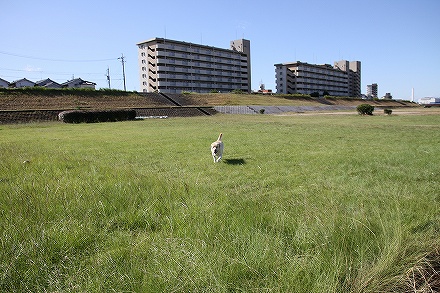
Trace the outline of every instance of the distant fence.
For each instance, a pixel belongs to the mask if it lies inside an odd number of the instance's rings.
[[[215,106],[214,109],[219,112],[227,114],[257,114],[257,112],[249,106]]]

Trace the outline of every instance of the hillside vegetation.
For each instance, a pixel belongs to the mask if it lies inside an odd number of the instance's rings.
[[[112,90],[102,90],[94,91],[90,90],[40,89],[31,89],[0,89],[0,110],[49,110],[85,108],[96,109],[135,108],[149,108],[169,106],[177,106],[165,97],[157,93],[145,93],[127,92]],[[283,95],[234,94],[232,93],[205,94],[189,93],[187,94],[167,94],[166,96],[177,102],[181,106],[203,106],[234,105],[265,105],[288,106],[339,105],[345,105],[356,106],[362,103],[369,103],[376,106],[393,107],[402,107],[416,106],[416,104],[405,102],[391,100],[387,101],[367,101],[359,99],[347,98],[312,98],[307,96]]]

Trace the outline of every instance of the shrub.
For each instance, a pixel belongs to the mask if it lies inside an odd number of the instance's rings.
[[[360,115],[373,115],[374,107],[374,106],[367,104],[361,104],[357,106],[357,110]]]
[[[261,114],[264,114],[265,113],[265,109],[263,108],[259,110],[260,115]]]
[[[244,94],[244,92],[240,89],[235,89],[230,93],[237,94]]]
[[[119,121],[134,120],[136,116],[136,110],[131,110],[124,109],[120,110],[94,110],[90,111],[84,110],[76,110],[64,111],[58,114],[58,119],[66,123],[83,123],[106,122],[112,122]]]
[[[390,109],[384,109],[384,114],[391,115],[392,114],[392,110]]]
[[[310,95],[306,94],[277,94],[275,95],[281,98],[293,100],[295,99],[299,99],[310,98]]]

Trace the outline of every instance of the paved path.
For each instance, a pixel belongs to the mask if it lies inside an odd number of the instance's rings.
[[[251,105],[247,106],[215,106],[214,109],[219,112],[227,114],[259,114],[261,109],[264,109],[264,114],[278,114],[288,112],[294,112],[298,113],[314,111],[324,111],[347,110],[352,110],[357,108],[354,106],[329,105],[315,106],[262,106]]]

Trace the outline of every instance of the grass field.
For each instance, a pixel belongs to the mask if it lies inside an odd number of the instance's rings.
[[[378,116],[340,115],[277,116],[261,115],[217,115],[209,117],[180,118],[126,122],[70,125],[59,123],[0,125],[0,292],[435,292],[440,287],[440,115],[404,115]],[[222,161],[214,165],[208,147],[222,131],[226,149]]]

